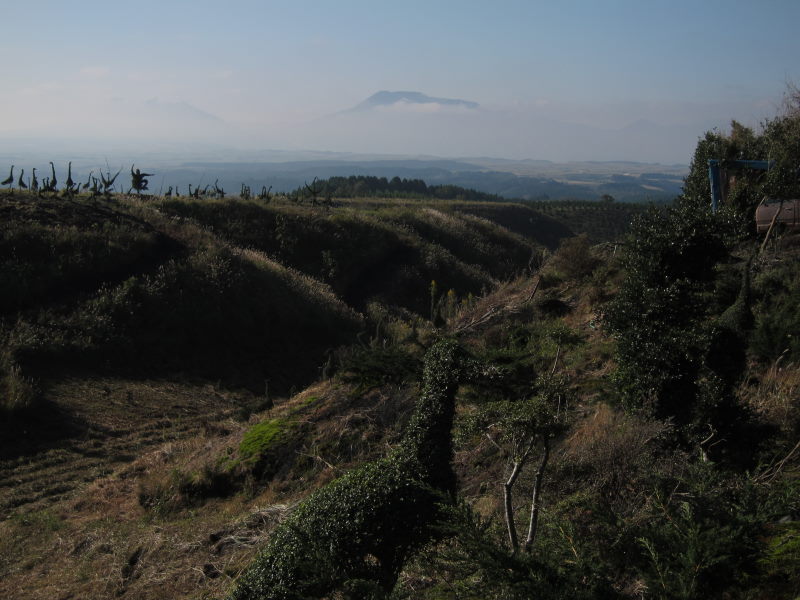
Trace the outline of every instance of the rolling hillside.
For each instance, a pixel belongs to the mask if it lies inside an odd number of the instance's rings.
[[[560,597],[670,597],[687,584],[698,594],[718,589],[786,598],[797,585],[794,569],[797,410],[792,396],[798,379],[791,316],[797,307],[797,240],[789,234],[752,263],[750,240],[704,242],[705,217],[675,209],[645,212],[613,203],[530,204],[367,198],[320,201],[279,196],[268,200],[33,195],[0,193],[2,283],[0,467],[0,594],[17,598],[205,598],[227,595],[302,501],[347,473],[357,472],[402,446],[420,396],[427,351],[442,335],[456,340],[476,374],[456,392],[453,467],[459,494],[438,534],[398,572],[393,598]],[[626,411],[620,393],[660,382],[658,370],[641,371],[654,379],[630,379],[620,331],[628,325],[626,303],[645,301],[666,311],[678,295],[655,285],[642,294],[632,273],[646,273],[651,255],[669,279],[674,254],[695,267],[685,288],[697,308],[662,323],[654,311],[647,327],[667,327],[669,335],[644,337],[636,360],[660,361],[675,338],[695,362],[668,381],[685,384],[694,413],[669,404],[669,384],[655,393],[652,408]],[[513,431],[534,432],[510,503],[522,536],[535,488],[543,500],[534,552],[509,553],[504,489],[513,461]],[[704,350],[724,342],[716,323],[729,323],[746,277],[752,279],[750,333],[735,342],[743,348],[744,370],[731,375]],[[344,597],[385,597],[379,589],[344,578]],[[652,226],[652,234],[614,246],[635,212],[641,214],[635,232]],[[725,433],[708,445],[708,426]],[[680,246],[669,243],[686,219]],[[660,584],[660,571],[669,568],[674,580]]]

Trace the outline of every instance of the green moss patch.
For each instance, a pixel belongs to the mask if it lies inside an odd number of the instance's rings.
[[[297,423],[284,419],[276,418],[263,421],[253,426],[245,433],[239,447],[239,464],[246,469],[262,477],[271,475],[280,463],[280,458],[286,449],[296,437],[298,430]]]

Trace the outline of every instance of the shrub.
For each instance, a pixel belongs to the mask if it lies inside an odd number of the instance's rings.
[[[563,281],[562,275],[551,269],[546,269],[540,272],[539,287],[541,290],[545,290],[559,286]]]
[[[207,463],[195,470],[175,468],[166,473],[160,473],[146,477],[139,483],[137,495],[139,504],[156,516],[163,517],[174,511],[201,504],[210,497],[225,497],[237,490],[236,476],[221,463]]]
[[[11,335],[0,327],[0,414],[7,420],[28,412],[36,405],[39,399],[39,391],[33,379],[25,376],[15,357],[17,341],[13,339]]]
[[[433,526],[440,514],[439,502],[455,491],[455,478],[451,464],[452,456],[451,429],[454,412],[454,396],[463,367],[458,346],[446,341],[435,344],[426,355],[422,394],[400,445],[387,457],[352,470],[306,499],[291,516],[275,529],[267,545],[233,589],[230,598],[240,600],[260,598],[282,600],[329,596],[332,592],[347,589],[391,591],[407,558],[436,535]]]
[[[636,221],[626,244],[622,260],[626,275],[618,295],[608,306],[605,321],[617,342],[618,369],[615,376],[624,405],[632,410],[650,405],[659,417],[675,417],[682,425],[692,420],[699,396],[699,384],[710,337],[706,325],[709,315],[709,291],[713,288],[716,264],[728,255],[729,247],[733,239],[731,224],[724,216],[714,216],[707,209],[681,203],[662,211],[652,209]]]
[[[763,498],[747,479],[722,474],[707,464],[699,464],[690,468],[673,489],[683,493],[677,499],[664,488],[654,496],[648,519],[644,521],[639,537],[644,561],[640,567],[649,588],[658,599],[722,597],[725,590],[729,594],[745,584],[756,571],[756,560],[761,551],[762,522],[767,515],[764,510]]]
[[[387,348],[371,348],[357,347],[340,352],[340,363],[339,368],[340,376],[344,382],[357,384],[358,389],[357,393],[371,387],[389,384],[399,385],[418,376],[421,363],[417,358],[407,351],[397,346],[391,346]]]
[[[4,414],[7,418],[29,412],[36,404],[40,393],[32,378],[24,377],[20,366],[16,364],[10,364],[7,369],[5,374],[0,377],[0,414]]]
[[[482,518],[466,501],[461,500],[457,504],[445,507],[446,518],[439,526],[450,540],[421,557],[419,568],[435,580],[445,579],[446,583],[428,590],[424,598],[462,598],[466,600],[519,600],[531,598],[554,600],[564,598],[585,599],[602,597],[587,578],[581,578],[576,569],[564,569],[558,564],[565,560],[574,566],[575,557],[563,554],[566,549],[549,543],[539,553],[510,553],[502,540],[503,533],[491,519]],[[418,597],[412,589],[408,597]]]
[[[771,589],[773,597],[796,597],[800,592],[800,523],[792,522],[777,525],[773,530],[766,549],[757,563],[767,587]]]
[[[761,312],[756,319],[756,324],[750,342],[750,347],[753,353],[763,362],[772,362],[783,356],[789,360],[800,356],[800,287],[794,294],[787,298],[773,298],[775,305],[768,311]]]
[[[563,240],[560,244],[558,249],[552,258],[555,268],[571,279],[581,279],[590,275],[599,264],[599,260],[593,255],[588,237],[585,233],[580,235]]]
[[[753,295],[755,300],[754,309],[756,315],[755,326],[750,337],[750,350],[761,362],[770,363],[781,357],[783,361],[788,362],[800,357],[800,271],[796,260],[790,259],[773,264],[767,263],[760,264],[762,271],[754,278]]]

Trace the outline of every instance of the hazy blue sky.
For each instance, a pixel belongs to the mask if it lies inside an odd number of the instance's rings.
[[[64,138],[126,136],[155,139],[166,133],[175,141],[210,137],[229,144],[256,147],[312,147],[323,150],[378,151],[459,155],[480,153],[519,158],[683,160],[704,129],[736,118],[753,125],[776,113],[787,81],[800,82],[800,1],[533,1],[388,2],[339,0],[333,1],[120,2],[4,1],[2,15],[0,98],[0,137],[54,134]],[[353,106],[378,90],[415,90],[434,96],[472,100],[482,105],[474,115],[431,114],[417,116],[385,114],[341,123],[324,117]],[[642,141],[664,130],[671,133],[661,149],[647,149]]]

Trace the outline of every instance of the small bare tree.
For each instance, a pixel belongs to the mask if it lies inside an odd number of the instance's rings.
[[[318,196],[321,193],[322,189],[318,184],[316,176],[310,185],[306,183],[304,185],[305,189],[311,197],[312,204],[316,205]]]
[[[45,191],[47,191],[55,193],[57,190],[57,185],[58,183],[55,171],[54,164],[52,161],[50,161],[52,177],[48,181],[47,185],[45,187]]]
[[[271,192],[272,186],[270,186],[268,190],[266,186],[262,186],[262,189],[258,196],[258,199],[268,203],[272,198]]]
[[[243,183],[241,185],[240,197],[244,200],[249,200],[251,197],[251,188]]]
[[[218,198],[222,199],[224,198],[226,194],[223,188],[219,187],[218,184],[218,179],[214,181],[214,186],[215,196]]]
[[[479,411],[477,421],[481,426],[487,439],[499,450],[508,462],[508,476],[503,485],[503,498],[504,514],[510,547],[513,553],[518,553],[520,546],[516,523],[513,493],[516,484],[525,467],[539,454],[538,467],[534,476],[530,505],[527,534],[522,546],[525,553],[531,553],[537,535],[545,470],[549,462],[552,439],[565,428],[566,400],[566,386],[564,380],[551,375],[539,379],[537,383],[538,393],[531,398],[490,402]]]
[[[120,168],[116,174],[112,176],[107,166],[107,171],[105,175],[101,171],[100,176],[101,174],[102,193],[106,198],[110,198],[112,190],[114,192],[114,187],[115,181],[121,172],[122,168]]]
[[[79,191],[79,185],[72,179],[71,172],[71,160],[68,164],[68,174],[62,194],[66,197],[71,197]]]

